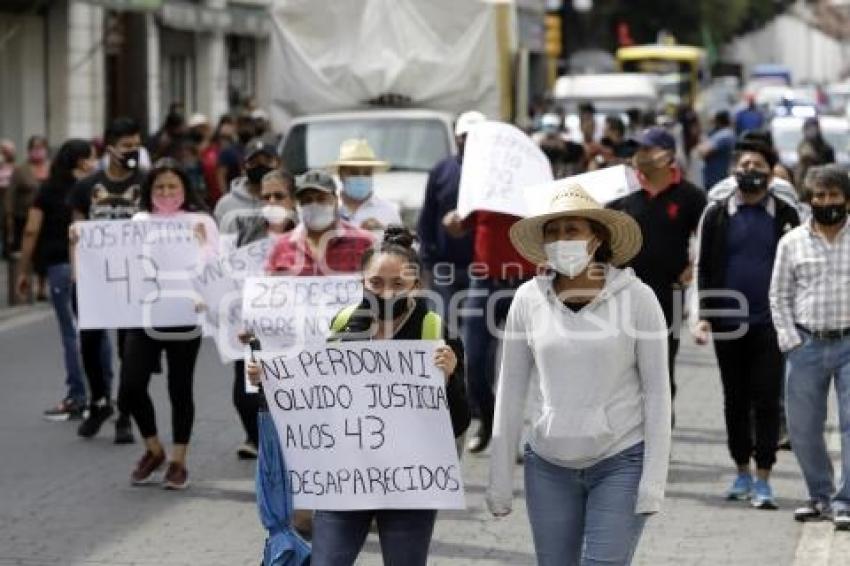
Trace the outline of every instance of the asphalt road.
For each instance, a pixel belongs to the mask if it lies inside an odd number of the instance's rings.
[[[47,310],[35,310],[0,319],[0,355],[3,392],[0,407],[0,565],[184,565],[233,566],[258,564],[264,537],[256,512],[253,494],[253,463],[237,461],[234,451],[242,436],[231,403],[231,370],[220,364],[211,344],[205,344],[195,373],[197,420],[189,460],[192,485],[186,492],[167,492],[157,487],[131,488],[127,478],[142,450],[139,445],[114,446],[111,422],[96,439],[85,441],[75,435],[76,424],[45,422],[41,410],[58,401],[62,393],[62,361],[56,326]],[[803,484],[792,454],[782,452],[773,481],[781,510],[772,512],[751,510],[746,504],[725,502],[721,496],[733,474],[726,450],[719,381],[711,350],[685,345],[680,356],[678,417],[666,503],[663,512],[649,521],[635,563],[645,565],[837,565],[850,563],[850,534],[835,535],[827,524],[803,527],[792,520],[791,511],[804,495]],[[521,468],[516,473],[518,496],[513,513],[507,519],[493,520],[484,510],[483,500],[487,471],[487,457],[464,456],[468,510],[441,514],[432,546],[433,565],[500,564],[534,564],[533,552],[521,488]],[[164,439],[170,436],[165,382],[160,376],[152,385]],[[360,564],[380,565],[378,541],[371,534]]]

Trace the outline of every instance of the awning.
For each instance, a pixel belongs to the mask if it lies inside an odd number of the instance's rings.
[[[262,7],[253,8],[245,6],[230,6],[225,9],[215,9],[186,3],[168,2],[157,11],[157,18],[165,26],[189,32],[220,32],[237,35],[242,35],[258,37],[265,37],[269,35],[271,30],[269,11]]]

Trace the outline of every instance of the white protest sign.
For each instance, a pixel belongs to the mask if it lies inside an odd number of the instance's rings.
[[[525,203],[522,189],[527,186],[542,184],[553,180],[550,162],[537,145],[522,131],[511,125],[498,122],[485,122],[474,127],[467,136],[465,146],[457,209],[459,215],[464,219],[475,210],[485,210],[525,217]]]
[[[460,509],[465,507],[463,483],[449,414],[443,374],[433,363],[434,349],[442,342],[421,340],[403,341],[335,342],[281,356],[259,352],[263,389],[278,432],[296,508],[326,510],[385,509]]]
[[[604,205],[640,189],[640,185],[632,168],[624,165],[618,165],[538,185],[523,188],[528,216],[543,214],[549,212],[549,205],[553,196],[558,189],[573,185],[579,185],[596,201]]]
[[[75,251],[79,316],[79,328],[85,329],[192,326],[198,324],[198,316],[195,310],[195,295],[190,280],[200,263],[201,248],[190,222],[179,219],[158,219],[154,220],[98,221],[83,221],[75,224],[79,239]]]
[[[359,275],[343,275],[339,276],[278,276],[247,279],[244,289],[242,313],[244,328],[259,339],[263,350],[280,352],[292,348],[323,341],[327,338],[332,318],[345,307],[359,303],[362,299],[362,283]]]
[[[192,284],[204,304],[204,331],[206,335],[214,337],[222,362],[232,361],[242,357],[243,346],[236,336],[242,329],[242,289],[247,278],[263,275],[265,261],[276,240],[272,238],[264,238],[223,255],[211,258],[192,280]]]

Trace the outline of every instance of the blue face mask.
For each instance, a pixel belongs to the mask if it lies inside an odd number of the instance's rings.
[[[372,176],[351,176],[343,179],[343,192],[352,199],[358,201],[364,201],[372,194]]]

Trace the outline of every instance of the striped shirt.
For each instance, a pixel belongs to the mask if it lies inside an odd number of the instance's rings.
[[[803,342],[796,326],[801,326],[811,331],[826,331],[850,328],[850,220],[846,222],[834,241],[830,243],[821,235],[814,231],[811,221],[796,228],[784,236],[779,242],[770,290],[770,302],[773,321],[777,330],[780,349],[787,352]]]

